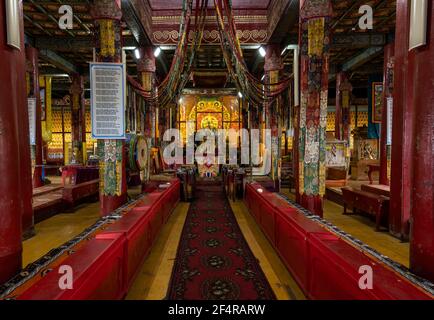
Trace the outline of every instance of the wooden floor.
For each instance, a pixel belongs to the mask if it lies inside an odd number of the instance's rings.
[[[136,279],[127,297],[130,300],[155,299],[165,299],[183,226],[190,205],[186,203],[180,203],[157,239],[154,247],[138,274]],[[272,247],[248,212],[242,201],[231,202],[233,210],[244,236],[262,268],[278,299],[306,299],[290,275]],[[52,249],[71,239],[99,219],[99,203],[81,205],[74,213],[62,213],[46,220],[36,225],[36,236],[23,242],[23,266],[36,260]],[[344,216],[342,207],[332,202],[326,200],[324,217],[335,225],[356,237],[396,261],[406,266],[409,264],[409,244],[401,242],[385,232],[375,232],[373,222],[368,218],[357,216]],[[139,190],[132,190],[129,195],[134,196]],[[286,194],[292,196],[288,191],[282,190]]]
[[[100,210],[99,203],[93,203],[91,204],[84,204],[76,208],[75,213],[61,213],[54,216],[35,225],[36,235],[33,237],[23,242],[23,267],[41,257],[49,251],[61,245],[74,237],[96,222],[100,218],[99,211]]]

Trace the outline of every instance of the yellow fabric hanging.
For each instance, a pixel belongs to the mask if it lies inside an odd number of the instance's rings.
[[[45,88],[45,95],[43,101],[45,106],[41,106],[45,109],[45,116],[44,121],[43,119],[41,123],[42,131],[42,138],[45,143],[52,142],[52,103],[51,99],[52,79],[51,77],[40,76],[39,78],[40,88]]]

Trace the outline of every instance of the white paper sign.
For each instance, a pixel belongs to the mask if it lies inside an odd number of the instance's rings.
[[[92,130],[92,137],[95,139],[125,139],[125,94],[124,85],[125,70],[123,64],[111,63],[91,63],[90,68],[91,100]]]
[[[387,139],[386,144],[390,146],[391,144],[392,146],[392,136],[393,116],[393,98],[389,97],[388,99],[387,97]]]
[[[30,144],[31,145],[36,145],[36,98],[28,98],[28,108],[29,124]]]

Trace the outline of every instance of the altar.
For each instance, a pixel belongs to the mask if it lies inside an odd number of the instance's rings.
[[[180,100],[180,104],[178,114],[178,127],[186,144],[186,137],[193,132],[196,134],[199,130],[209,130],[214,134],[215,140],[215,149],[213,154],[204,154],[203,161],[197,162],[198,173],[199,177],[206,178],[213,178],[220,175],[220,165],[218,162],[218,147],[217,138],[219,130],[223,129],[230,130],[228,129],[240,130],[241,126],[240,105],[237,96],[231,95],[206,96],[198,95],[183,95]],[[202,143],[202,141],[196,141],[196,147]],[[229,141],[229,136],[226,136],[226,141]],[[226,153],[228,156],[228,148],[226,148]]]

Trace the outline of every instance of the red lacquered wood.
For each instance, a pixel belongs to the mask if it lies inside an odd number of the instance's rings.
[[[397,0],[395,43],[395,61],[394,84],[393,128],[392,133],[392,148],[391,153],[392,161],[390,186],[391,184],[390,224],[389,228],[391,233],[403,237],[408,236],[409,232],[408,226],[410,215],[411,187],[411,179],[413,163],[412,147],[413,143],[413,111],[412,92],[411,88],[412,76],[408,71],[408,56],[409,14],[410,2],[406,0]]]
[[[432,296],[391,269],[384,263],[362,252],[359,248],[348,243],[317,222],[310,219],[287,203],[281,200],[278,195],[264,190],[260,193],[257,189],[262,189],[258,183],[246,185],[246,195],[245,202],[257,222],[267,235],[270,225],[267,219],[269,213],[260,209],[268,206],[268,210],[274,212],[275,242],[268,238],[300,287],[309,299],[346,299],[369,300],[396,299],[433,299]],[[359,281],[363,275],[359,270],[363,266],[371,267],[373,271],[373,289],[365,290],[359,286]],[[263,227],[265,221],[267,228]]]
[[[411,226],[410,265],[413,272],[434,282],[434,85],[434,3],[429,2],[428,12],[427,45],[411,51],[409,55],[409,74],[413,74],[413,100],[415,123],[414,129],[413,160],[413,171],[411,213],[412,222]]]
[[[0,173],[1,177],[0,192],[0,283],[4,282],[21,269],[21,247],[22,224],[25,230],[33,226],[33,216],[31,206],[32,193],[31,189],[28,117],[26,94],[24,37],[22,19],[22,7],[20,8],[21,22],[21,50],[13,49],[7,45],[6,33],[4,20],[5,14],[5,3],[3,0],[0,4],[0,54],[0,77],[1,81],[0,90],[0,159]]]

